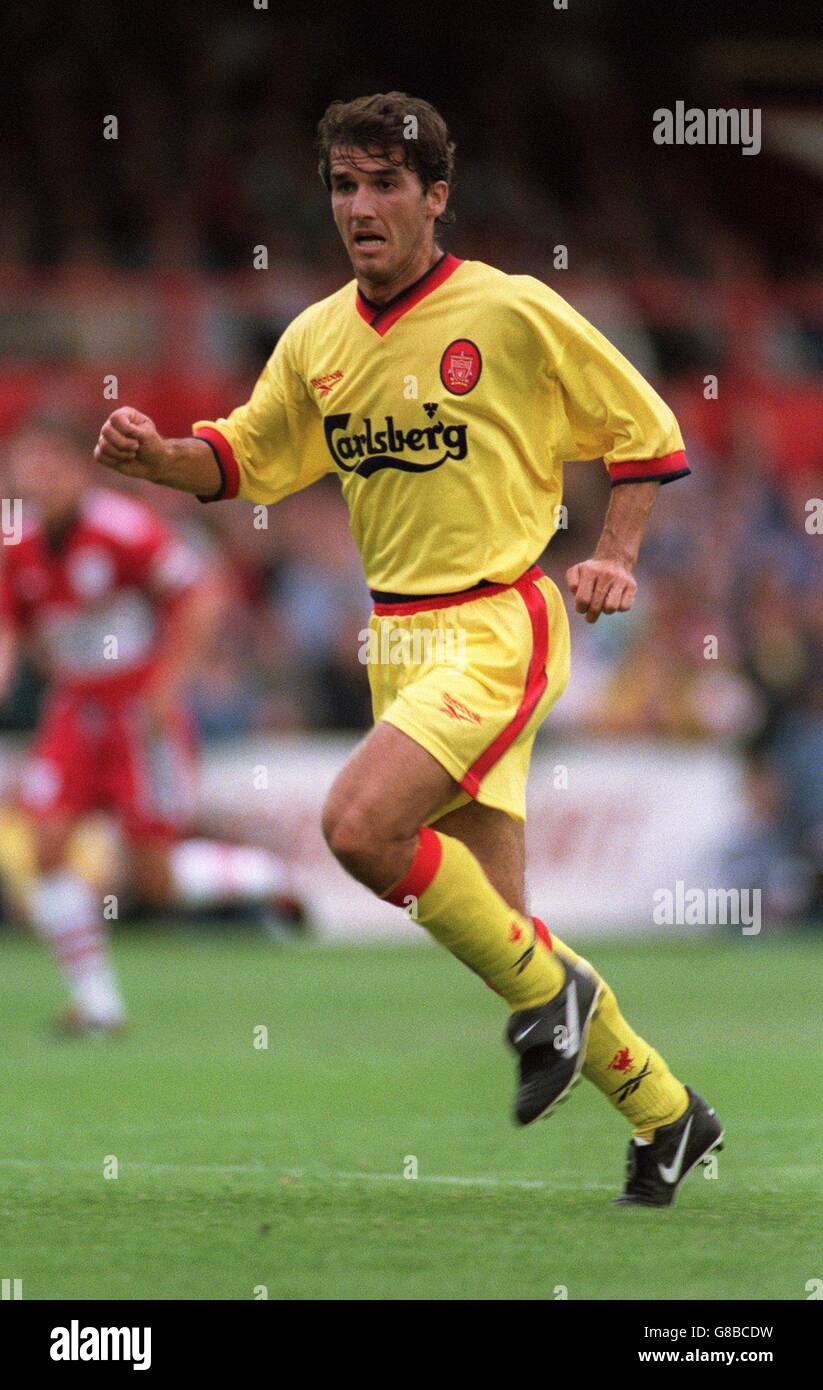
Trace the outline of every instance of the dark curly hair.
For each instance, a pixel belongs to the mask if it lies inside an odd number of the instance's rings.
[[[453,183],[455,143],[450,139],[446,124],[439,112],[428,102],[401,92],[394,91],[355,99],[348,102],[337,100],[331,103],[318,124],[316,147],[319,160],[319,172],[326,189],[331,189],[330,165],[332,149],[336,147],[361,149],[378,153],[392,163],[405,165],[417,174],[425,191],[437,180]],[[444,223],[451,222],[454,216],[447,211],[438,221]],[[402,157],[398,158],[398,149],[402,151]]]

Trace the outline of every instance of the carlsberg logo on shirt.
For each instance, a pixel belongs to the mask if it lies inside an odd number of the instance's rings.
[[[408,472],[427,472],[439,467],[449,459],[463,460],[467,452],[467,426],[463,424],[445,424],[441,421],[410,429],[397,428],[393,415],[388,415],[376,428],[369,416],[363,419],[361,431],[347,432],[352,415],[348,414],[327,415],[323,421],[327,445],[334,462],[344,471],[367,478],[380,469],[389,467]]]

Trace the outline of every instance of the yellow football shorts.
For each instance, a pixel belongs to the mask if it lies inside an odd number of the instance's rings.
[[[367,660],[374,719],[390,722],[430,752],[462,788],[431,820],[473,799],[525,822],[527,774],[536,731],[568,683],[570,641],[567,615],[557,586],[535,565],[513,584],[479,587],[463,593],[399,603],[376,602],[369,624]]]

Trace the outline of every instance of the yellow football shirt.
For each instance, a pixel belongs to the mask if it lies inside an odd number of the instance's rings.
[[[560,296],[532,276],[510,276],[478,261],[463,261],[447,253],[418,281],[385,306],[372,305],[353,282],[300,314],[284,332],[248,400],[224,419],[196,422],[193,432],[213,446],[224,480],[218,499],[238,496],[264,505],[277,502],[331,472],[338,473],[350,514],[350,525],[371,589],[401,595],[443,594],[464,590],[483,580],[508,583],[518,578],[539,557],[556,529],[564,461],[603,458],[614,483],[673,479],[689,472],[678,427],[671,410],[623,356]]]

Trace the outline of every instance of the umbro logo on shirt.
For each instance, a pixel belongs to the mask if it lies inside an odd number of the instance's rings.
[[[310,379],[310,385],[315,388],[319,396],[325,398],[331,391],[343,378],[343,372],[339,370],[327,374],[314,377]]]

